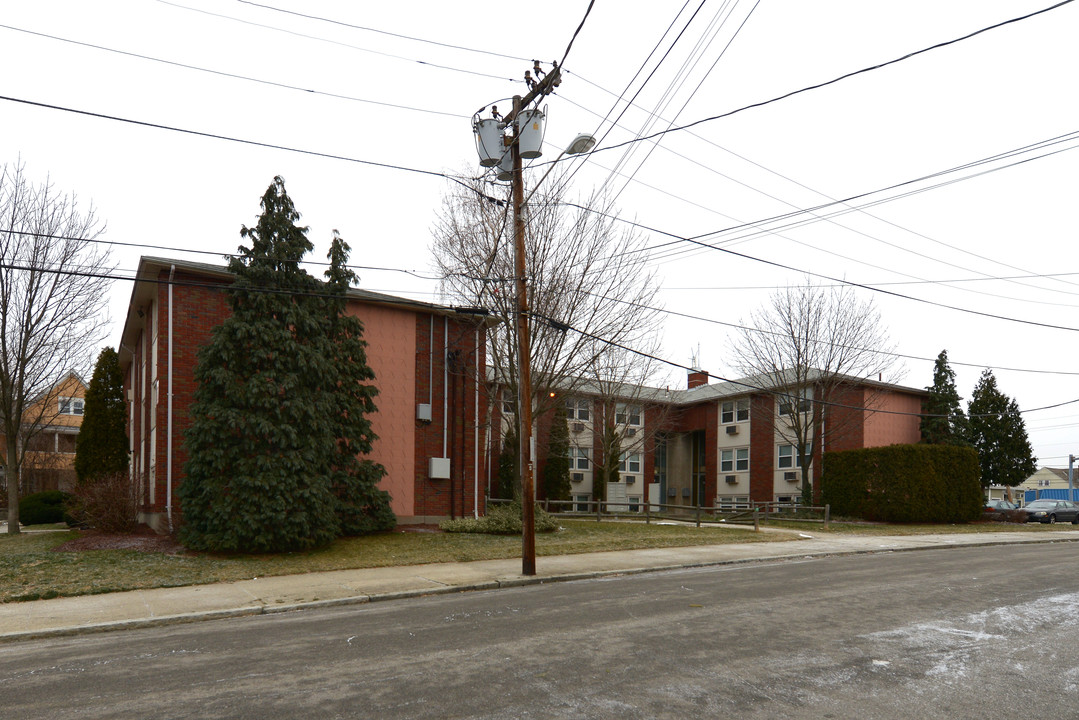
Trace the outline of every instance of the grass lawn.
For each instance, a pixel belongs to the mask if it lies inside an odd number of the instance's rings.
[[[52,549],[78,536],[77,531],[0,535],[0,602],[92,594],[146,588],[191,585],[240,580],[255,577],[358,568],[520,557],[521,537],[423,532],[398,532],[339,540],[324,548],[307,552],[261,555],[170,554],[129,550],[93,550],[61,553]],[[537,556],[547,556],[601,551],[730,543],[797,541],[797,533],[771,532],[754,533],[751,527],[727,526],[694,527],[690,525],[561,519],[562,532],[537,535]],[[907,535],[932,533],[1009,532],[1033,532],[1070,529],[1070,525],[979,523],[964,525],[897,525],[833,522],[828,533],[841,534]],[[826,534],[820,523],[771,520],[761,524],[764,529],[795,530],[820,536]]]
[[[341,539],[322,549],[306,552],[259,555],[168,554],[127,550],[93,550],[61,553],[52,549],[78,536],[77,531],[0,535],[0,602],[92,594],[146,588],[191,585],[248,579],[253,577],[358,568],[520,557],[521,536],[407,532],[395,532],[359,538]],[[537,535],[537,555],[544,556],[611,550],[727,543],[783,541],[796,539],[794,535],[757,533],[741,528],[696,528],[691,526],[562,520],[563,531]]]

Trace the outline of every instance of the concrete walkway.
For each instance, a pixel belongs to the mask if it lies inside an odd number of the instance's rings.
[[[818,556],[993,545],[1079,541],[1079,530],[1055,530],[1037,533],[1016,532],[895,536],[817,536],[811,531],[797,533],[799,540],[605,552],[537,558],[537,576],[522,576],[520,558],[512,559],[351,570],[262,578],[210,585],[152,589],[98,595],[0,604],[0,642],[198,621],[206,619],[290,611],[470,590],[486,590],[532,584],[681,568]]]

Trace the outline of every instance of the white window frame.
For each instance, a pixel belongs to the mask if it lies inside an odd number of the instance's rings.
[[[570,465],[572,470],[581,470],[586,471],[590,470],[591,458],[591,449],[571,446],[569,451],[570,455]]]
[[[634,405],[622,403],[617,403],[615,411],[615,420],[617,425],[636,426],[641,426],[641,407],[638,405]]]
[[[749,470],[749,447],[743,447],[741,448],[731,448],[721,450],[720,472],[724,473],[739,472],[744,472]]]
[[[566,402],[566,410],[567,420],[586,422],[590,421],[591,409],[591,402],[586,399],[568,399]]]
[[[722,403],[721,410],[721,424],[725,425],[748,421],[749,417],[749,399],[741,399],[743,400],[729,401]]]
[[[641,473],[641,458],[640,453],[632,452],[624,452],[620,454],[619,465],[619,471],[625,473]]]
[[[790,392],[781,396],[778,405],[779,415],[789,415],[793,414],[793,405],[797,402],[799,414],[808,412],[812,405],[812,393],[810,387],[805,387],[798,390]]]
[[[85,402],[84,398],[70,397],[60,397],[58,400],[58,406],[59,414],[65,415],[78,416],[84,415],[85,409]]]
[[[789,469],[800,468],[803,466],[802,459],[797,453],[797,446],[793,445],[780,445],[778,448],[778,456],[777,469]],[[807,447],[806,457],[812,459],[813,447]],[[784,449],[789,449],[789,454],[784,454]],[[783,464],[785,459],[788,464]],[[794,464],[790,464],[793,459]]]

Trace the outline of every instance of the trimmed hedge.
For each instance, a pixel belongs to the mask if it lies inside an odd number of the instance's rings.
[[[980,518],[983,501],[978,455],[972,448],[943,445],[916,444],[871,448],[825,453],[822,462],[822,501],[830,505],[832,514],[888,522],[934,522],[945,523],[968,522]]]
[[[68,493],[52,490],[27,495],[19,500],[19,520],[22,525],[30,525],[49,524],[65,522],[66,504],[74,497]]]

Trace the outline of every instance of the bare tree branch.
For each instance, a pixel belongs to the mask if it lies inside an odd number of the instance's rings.
[[[107,292],[112,282],[105,277],[112,271],[108,250],[93,242],[104,230],[91,207],[83,213],[74,195],[58,194],[47,179],[42,185],[32,185],[21,163],[0,168],[0,366],[0,428],[6,439],[4,466],[8,492],[8,532],[18,533],[19,478],[27,443],[58,416],[61,381],[68,371],[85,372],[92,360],[92,354],[105,335],[107,323]]]
[[[899,370],[894,369],[893,348],[881,323],[880,315],[872,301],[860,302],[849,287],[824,288],[807,282],[804,286],[791,286],[772,295],[767,305],[751,314],[745,329],[734,343],[732,365],[756,385],[765,388],[775,401],[770,424],[775,435],[795,448],[794,465],[801,468],[803,503],[812,503],[811,466],[815,443],[842,436],[854,422],[863,421],[857,412],[831,413],[831,403],[848,399],[848,392],[857,393],[856,405],[870,411],[879,403],[880,393],[864,380],[892,383],[899,379]]]

